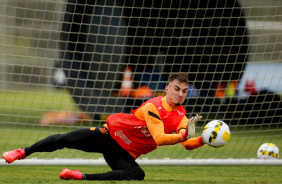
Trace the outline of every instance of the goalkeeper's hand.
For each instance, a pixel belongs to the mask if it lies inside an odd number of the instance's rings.
[[[195,128],[196,124],[202,117],[203,116],[198,116],[198,114],[197,114],[193,117],[191,117],[188,123],[186,128],[186,132],[185,133],[181,133],[182,135],[185,139],[189,139],[193,137],[195,134]]]

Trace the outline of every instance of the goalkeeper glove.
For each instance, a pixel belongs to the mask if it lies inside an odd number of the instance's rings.
[[[195,133],[195,128],[196,124],[202,117],[203,116],[198,116],[198,114],[197,114],[193,117],[191,117],[188,123],[186,128],[186,132],[185,133],[181,133],[182,135],[185,139],[189,139],[193,137]]]

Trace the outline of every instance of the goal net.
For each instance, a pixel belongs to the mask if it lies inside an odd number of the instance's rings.
[[[195,136],[200,136],[205,124],[212,120],[218,119],[227,123],[231,131],[231,138],[226,146],[219,148],[213,148],[206,145],[188,152],[181,144],[170,146],[161,146],[154,151],[138,158],[145,163],[166,163],[180,164],[184,160],[188,161],[203,160],[207,163],[229,159],[228,164],[238,163],[230,161],[236,159],[257,160],[257,149],[264,143],[272,143],[282,150],[282,107],[281,103],[282,85],[282,9],[280,0],[257,1],[241,0],[137,0],[133,1],[95,0],[0,0],[0,7],[0,121],[0,153],[28,146],[49,135],[66,132],[80,128],[101,126],[105,123],[108,115],[120,112],[128,113],[152,97],[164,95],[164,91],[169,74],[173,72],[184,72],[188,74],[190,82],[187,97],[183,105],[187,112],[186,116],[190,117],[196,114],[202,115],[203,119],[197,124]],[[46,164],[66,159],[64,163],[68,164],[77,159],[81,164],[83,159],[92,164],[103,162],[102,155],[97,153],[87,153],[76,150],[65,149],[49,153],[35,153],[28,158],[39,159],[51,159]],[[273,164],[280,163],[278,158]]]

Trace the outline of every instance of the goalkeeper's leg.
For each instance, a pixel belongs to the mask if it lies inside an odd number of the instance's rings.
[[[135,161],[133,157],[118,144],[108,133],[107,129],[104,127],[99,127],[95,128],[91,128],[79,129],[68,133],[62,134],[57,134],[49,136],[37,142],[31,146],[23,149],[7,152],[3,154],[3,159],[5,155],[16,155],[16,156],[5,160],[10,163],[16,160],[25,158],[33,153],[38,152],[51,152],[60,149],[67,148],[71,148],[80,150],[88,152],[95,152],[102,153],[106,161],[113,170],[109,172],[97,174],[84,174],[76,170],[63,169],[62,173],[58,176],[63,179],[72,179],[101,180],[143,180],[145,175],[143,170],[140,167]]]
[[[86,180],[143,180],[145,176],[144,172],[129,153],[119,146],[117,142],[113,142],[112,145],[111,149],[108,151],[104,152],[104,157],[108,165],[111,167],[112,171],[96,174],[84,174]]]
[[[95,127],[91,128],[85,128],[76,130],[63,134],[57,134],[46,137],[46,138],[41,140],[29,147],[24,148],[27,156],[28,156],[33,153],[38,152],[52,152],[56,150],[62,149],[64,148],[75,149],[87,152],[96,152],[101,153],[105,150],[110,146],[110,142],[112,139],[107,130],[105,127]]]
[[[111,137],[107,134],[103,134],[99,129],[104,129],[104,127],[98,127],[96,128],[88,128],[80,129],[63,134],[57,134],[51,135],[37,142],[31,146],[23,149],[21,148],[17,150],[9,151],[4,153],[2,157],[9,163],[12,163],[13,161],[23,159],[35,152],[53,152],[53,151],[65,148],[71,148],[80,150],[88,152],[102,152],[108,144],[104,143]]]
[[[81,172],[77,170],[63,169],[59,176],[61,179],[65,179],[67,180],[71,179],[78,180],[143,180],[145,176],[144,172],[140,167],[128,153],[121,153],[122,148],[117,148],[117,149],[110,151],[113,153],[111,153],[107,156],[105,156],[106,161],[113,170],[108,172],[95,174],[91,174],[81,173]],[[117,154],[114,157],[113,154]]]

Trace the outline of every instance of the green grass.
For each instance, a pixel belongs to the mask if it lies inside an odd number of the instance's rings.
[[[134,183],[138,184],[142,183],[151,184],[201,184],[203,183],[216,184],[277,184],[282,183],[282,179],[280,173],[282,169],[282,166],[141,166],[146,174],[144,181],[85,181],[65,180],[61,180],[58,176],[62,169],[66,167],[72,169],[77,169],[86,173],[97,173],[110,171],[110,168],[106,166],[0,166],[0,183],[31,184],[45,183],[50,184],[65,183],[69,184],[76,183],[82,184],[87,183],[125,184]]]
[[[110,171],[110,168],[106,166],[15,166],[11,165],[0,166],[0,183],[27,183],[31,184],[46,183],[50,184],[55,183],[107,183],[111,184],[118,183],[152,183],[156,184],[163,183],[175,183],[179,184],[186,183],[209,183],[213,184],[224,183],[233,184],[237,183],[274,184],[282,183],[280,173],[282,166],[142,166],[146,174],[145,181],[95,181],[91,182],[87,181],[67,181],[59,179],[58,175],[64,167],[72,169],[77,169],[87,173],[97,173]],[[51,134],[67,132],[78,128],[101,125],[105,121],[97,122],[91,122],[84,124],[80,124],[57,126],[42,126],[37,123],[45,112],[61,110],[65,110],[70,107],[76,109],[75,105],[67,92],[62,90],[50,91],[0,91],[0,153],[22,147],[28,146],[41,139]],[[254,126],[250,125],[248,126],[235,126],[231,127],[231,138],[228,144],[221,148],[212,148],[206,145],[198,149],[190,151],[185,150],[181,144],[170,146],[163,146],[140,158],[152,158],[156,159],[171,158],[181,159],[190,158],[196,159],[207,158],[256,158],[256,153],[259,146],[265,142],[270,142],[274,143],[282,150],[281,146],[282,142],[282,127],[270,125],[262,125]],[[50,153],[35,153],[28,158],[44,158],[48,159],[57,158],[76,158],[93,159],[102,157],[101,154],[93,153],[85,153],[80,151],[64,149]],[[198,124],[196,137],[200,135],[203,125]]]
[[[74,103],[68,93],[64,90],[44,91],[38,90],[32,91],[29,90],[25,91],[0,91],[0,106],[1,104],[0,112],[1,116],[0,117],[0,122],[8,122],[13,123],[15,122],[20,123],[37,124],[38,121],[42,116],[45,112],[61,110],[66,110],[71,107],[76,110]]]
[[[279,146],[279,142],[281,145],[281,140],[282,130],[273,130],[272,132],[266,131],[250,130],[240,131],[233,129],[230,142],[222,148],[213,148],[206,145],[198,149],[190,151],[185,150],[181,144],[170,146],[161,146],[156,150],[146,155],[144,155],[140,158],[175,158],[180,159],[191,158],[195,159],[208,158],[256,158],[256,153],[259,146],[265,142],[272,142]],[[4,152],[8,150],[16,149],[22,147],[28,146],[41,139],[51,134],[67,132],[78,128],[80,127],[71,127],[57,126],[43,127],[36,125],[17,124],[12,127],[7,126],[0,130],[0,152]],[[80,151],[64,149],[51,153],[36,153],[30,156],[38,158],[79,158],[92,159],[101,157],[101,154],[85,153]]]
[[[76,110],[76,108],[69,94],[65,90],[44,91],[34,90],[36,91],[27,90],[25,91],[0,91],[0,153],[9,150],[15,149],[22,147],[28,146],[41,139],[51,134],[67,132],[78,128],[96,126],[105,123],[104,121],[91,122],[84,124],[79,124],[58,126],[42,126],[37,123],[45,112],[61,110],[65,110],[70,107]],[[255,126],[251,125],[245,126],[235,126],[231,127],[231,138],[228,144],[221,148],[212,148],[206,145],[198,149],[190,151],[185,150],[181,144],[179,144],[172,146],[162,146],[153,152],[143,156],[140,158],[167,158],[167,157],[180,159],[191,158],[195,159],[208,158],[256,158],[256,153],[259,146],[266,142],[271,142],[275,144],[282,150],[282,128],[281,126],[265,124]],[[32,155],[32,157],[41,158],[80,158],[90,159],[102,157],[100,154],[91,154],[73,150],[68,150],[64,149],[53,153],[37,153]],[[198,137],[203,129],[203,125],[199,123],[196,132]]]

